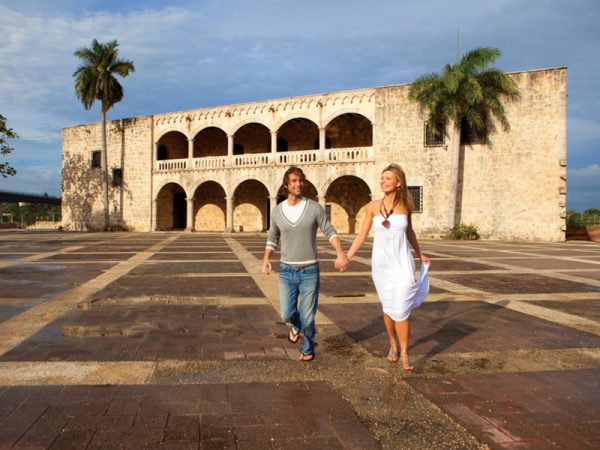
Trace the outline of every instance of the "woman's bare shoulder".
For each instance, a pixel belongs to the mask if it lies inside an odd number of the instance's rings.
[[[376,199],[369,202],[369,203],[367,206],[367,211],[375,215],[378,213],[381,201],[380,199]]]

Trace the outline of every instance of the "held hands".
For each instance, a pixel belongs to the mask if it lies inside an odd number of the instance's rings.
[[[340,271],[341,272],[345,272],[349,267],[349,262],[346,256],[343,253],[337,257],[334,264],[336,269]]]

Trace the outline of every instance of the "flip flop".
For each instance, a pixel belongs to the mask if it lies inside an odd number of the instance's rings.
[[[288,340],[292,343],[294,344],[298,342],[300,334],[300,330],[295,329],[295,327],[291,326],[289,330],[288,336]]]
[[[300,353],[299,361],[305,362],[309,362],[313,360],[315,355],[312,353],[310,354]]]

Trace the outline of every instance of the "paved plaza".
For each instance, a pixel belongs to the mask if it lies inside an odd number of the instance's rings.
[[[0,448],[179,449],[449,449],[573,449],[600,448],[600,244],[589,242],[546,243],[423,241],[421,245],[432,260],[430,296],[412,316],[411,354],[417,369],[410,374],[385,361],[388,345],[379,305],[370,276],[370,244],[363,246],[347,273],[339,274],[333,267],[335,254],[324,238],[319,238],[322,273],[316,356],[312,363],[297,362],[299,346],[287,342],[287,329],[278,315],[278,277],[259,274],[266,234],[152,233],[73,233],[0,231]],[[345,250],[353,238],[343,236]]]

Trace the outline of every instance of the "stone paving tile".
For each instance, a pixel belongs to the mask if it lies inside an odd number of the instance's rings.
[[[22,258],[26,258],[26,257],[35,255],[35,253],[28,254],[22,253],[13,254],[7,253],[1,253],[0,251],[0,262],[6,261],[10,261]]]
[[[600,337],[497,306],[482,302],[425,302],[421,307],[413,311],[411,318],[411,334],[410,349],[411,353],[425,355],[426,359],[440,353],[453,352],[506,351],[524,349],[594,348],[600,346]],[[388,349],[388,339],[384,327],[381,306],[377,304],[323,304],[318,308],[350,337],[376,356],[386,356]]]
[[[527,301],[530,303],[546,308],[554,309],[563,312],[581,317],[599,322],[600,322],[600,300],[596,299],[590,299],[588,300],[568,300],[552,301],[548,300],[540,301]]]
[[[439,377],[412,377],[405,380],[471,432],[479,439],[493,448],[540,448],[577,449],[596,448],[600,438],[600,368],[590,370],[458,375]]]
[[[151,361],[159,359],[208,360],[251,359],[258,360],[289,359],[287,352],[297,353],[297,347],[287,342],[287,329],[272,306],[253,305],[229,307],[209,305],[108,305],[85,310],[78,310],[62,316],[0,357],[0,361]]]
[[[321,274],[320,293],[328,296],[337,297],[352,297],[361,296],[368,293],[377,293],[372,280],[371,275],[355,275],[329,276]],[[430,293],[434,294],[448,292],[445,290],[434,286],[430,286]]]
[[[129,259],[137,253],[131,252],[124,252],[122,253],[62,253],[64,254],[50,256],[40,259],[40,261],[49,262],[58,262],[81,261],[85,262],[92,261],[123,261]]]
[[[51,386],[13,387],[0,394],[0,404],[7,405],[4,419],[0,424],[0,447],[5,448],[41,447],[54,449],[77,448],[238,448],[347,448],[378,449],[379,445],[354,414],[347,403],[327,384],[322,382],[289,382],[276,384],[246,383],[164,386]]]
[[[103,262],[91,264],[60,264],[26,263],[11,266],[0,269],[0,298],[17,298],[30,297],[49,298],[83,283],[98,276],[115,264]]]
[[[544,293],[589,292],[600,291],[600,288],[586,285],[582,283],[578,283],[535,274],[513,273],[505,274],[489,274],[474,276],[468,274],[462,275],[452,275],[436,274],[437,278],[455,283],[472,288],[492,293],[504,294],[521,293]]]
[[[500,262],[514,266],[537,269],[547,269],[551,270],[570,269],[597,269],[600,273],[600,265],[596,264],[566,260],[554,259],[546,257],[542,258],[512,259]]]
[[[8,254],[35,253],[33,254],[52,252],[59,250],[62,247],[58,246],[35,246],[27,244],[23,244],[15,245],[13,241],[10,245],[0,246],[0,254]]]
[[[213,297],[229,296],[234,297],[261,297],[265,296],[250,276],[222,276],[200,277],[181,277],[150,275],[125,275],[94,295],[98,298],[108,297],[113,298],[121,298],[145,296]]]
[[[131,275],[170,274],[176,274],[191,273],[195,274],[210,273],[229,273],[233,272],[246,273],[244,266],[239,262],[196,262],[174,263],[165,262],[157,263],[146,263],[138,266],[130,272]]]
[[[474,271],[497,270],[504,270],[494,266],[476,263],[459,259],[441,259],[433,257],[434,258],[430,258],[432,262],[430,269],[431,272],[446,271]],[[420,263],[419,260],[415,260],[416,267],[418,268]]]
[[[600,281],[600,266],[598,266],[598,270],[594,271],[565,271],[561,272],[561,273],[575,276],[592,280],[596,280]]]
[[[220,260],[229,260],[234,261],[238,259],[236,257],[231,251],[219,253],[211,252],[159,252],[153,255],[149,260],[211,260],[215,261]]]
[[[10,319],[15,316],[29,309],[35,305],[33,304],[16,304],[14,305],[0,304],[0,323]]]
[[[475,258],[504,257],[519,256],[512,253],[507,252],[492,250],[478,250],[474,249],[472,250],[468,250],[447,248],[440,248],[436,249],[432,248],[428,251],[434,252],[427,256],[437,256],[434,253],[442,253],[445,255],[455,256],[455,257],[468,259]]]

